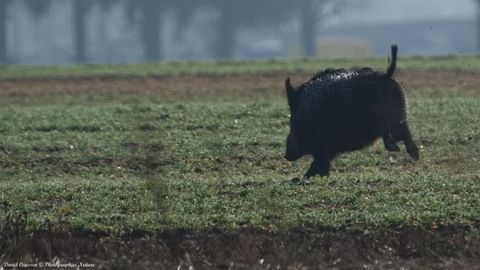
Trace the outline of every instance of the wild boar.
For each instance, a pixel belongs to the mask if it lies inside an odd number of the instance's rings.
[[[361,149],[372,144],[381,137],[387,150],[392,151],[401,151],[396,142],[403,141],[410,156],[415,160],[419,160],[419,149],[413,141],[407,121],[407,106],[405,94],[400,84],[392,77],[395,72],[398,48],[395,44],[391,46],[392,59],[386,73],[381,73],[368,68],[364,68],[354,71],[349,71],[342,69],[327,69],[319,73],[296,89],[291,85],[289,77],[285,82],[287,96],[290,109],[290,132],[287,138],[285,158],[289,161],[294,161],[305,155],[312,154],[314,159],[304,177],[309,178],[316,175],[329,176],[330,163],[338,154]]]

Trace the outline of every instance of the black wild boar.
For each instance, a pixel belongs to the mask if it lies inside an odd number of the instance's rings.
[[[349,71],[342,69],[328,69],[319,73],[296,90],[292,86],[288,77],[285,82],[288,101],[291,113],[290,124],[290,132],[287,138],[285,158],[289,161],[294,161],[307,154],[313,155],[314,160],[304,177],[308,178],[316,175],[329,176],[330,161],[340,153],[362,149],[382,137],[386,149],[390,151],[401,151],[396,142],[403,141],[410,156],[415,160],[419,160],[419,149],[413,141],[407,122],[407,106],[404,91],[398,82],[392,78],[396,67],[397,45],[392,45],[391,49],[392,55],[391,63],[385,74],[374,71],[370,68],[363,68],[356,71]]]

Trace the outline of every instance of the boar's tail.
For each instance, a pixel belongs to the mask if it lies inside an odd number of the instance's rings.
[[[394,45],[391,46],[391,51],[392,57],[390,65],[387,70],[386,74],[384,75],[388,78],[391,78],[393,75],[395,71],[396,67],[396,62],[397,56],[398,46],[394,44]]]

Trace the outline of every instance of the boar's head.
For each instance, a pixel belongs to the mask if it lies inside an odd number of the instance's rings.
[[[306,154],[305,148],[303,147],[300,138],[299,140],[299,135],[300,131],[298,130],[298,126],[296,117],[298,104],[299,94],[293,87],[290,82],[288,77],[285,82],[286,89],[289,107],[290,107],[290,132],[288,136],[287,135],[286,148],[285,159],[289,161],[294,161]]]

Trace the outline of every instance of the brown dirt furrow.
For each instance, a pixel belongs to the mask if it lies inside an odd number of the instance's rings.
[[[458,226],[427,229],[413,227],[407,228],[348,231],[314,227],[275,233],[252,229],[242,229],[232,232],[213,229],[197,232],[182,230],[162,233],[157,235],[143,232],[138,232],[118,238],[102,232],[37,232],[24,237],[0,251],[3,261],[13,262],[28,260],[28,263],[36,264],[48,262],[66,264],[87,263],[96,269],[260,269],[453,269],[478,269],[480,255],[478,248],[480,241],[479,236],[471,232],[471,227]]]
[[[258,74],[207,75],[157,76],[140,77],[136,76],[81,77],[61,78],[0,79],[0,97],[11,97],[32,98],[92,95],[104,96],[113,95],[141,95],[156,94],[165,95],[175,100],[181,100],[185,98],[194,98],[198,96],[230,96],[264,94],[279,95],[284,96],[284,81],[287,76],[291,77],[293,85],[299,85],[309,79],[314,74],[306,73],[260,73]],[[399,70],[396,75],[397,79],[403,84],[407,92],[422,95],[437,91],[449,91],[464,94],[478,94],[480,90],[477,74],[467,71],[447,71],[443,70],[437,71],[433,70],[415,71]]]

